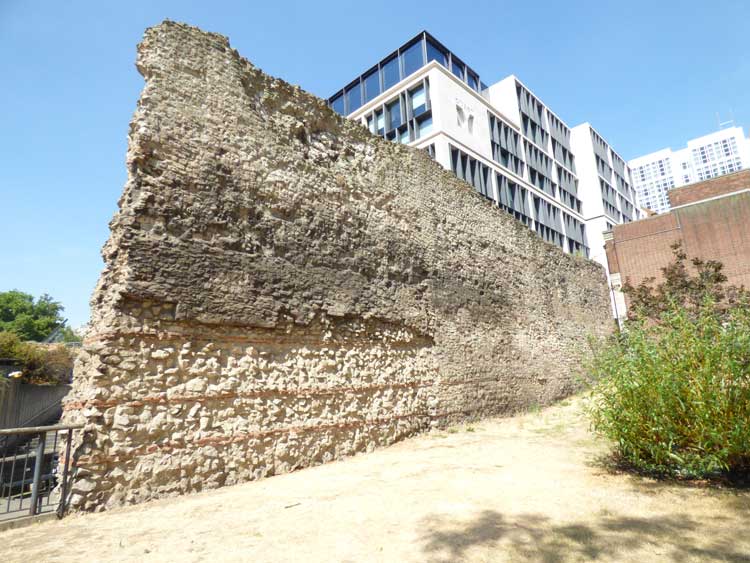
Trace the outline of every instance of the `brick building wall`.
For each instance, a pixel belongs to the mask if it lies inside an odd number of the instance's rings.
[[[748,169],[715,178],[702,182],[692,184],[670,190],[668,193],[670,204],[672,208],[732,193],[746,189],[750,189],[750,169]]]
[[[673,254],[669,246],[680,240],[688,256],[721,261],[730,284],[750,286],[750,169],[706,181],[670,190],[669,194],[672,210],[668,213],[654,216],[638,221],[614,227],[605,244],[610,272],[618,275],[622,282],[628,281],[635,285],[650,277],[661,278],[661,269],[672,261]]]

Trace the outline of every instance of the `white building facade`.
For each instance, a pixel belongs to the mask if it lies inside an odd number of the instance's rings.
[[[750,139],[746,138],[742,127],[731,127],[688,141],[687,147],[676,151],[667,148],[633,159],[629,163],[633,173],[633,182],[641,204],[657,213],[664,213],[670,209],[667,193],[669,189],[731,173],[750,167]]]
[[[534,231],[542,238],[567,252],[592,258],[606,267],[602,233],[613,224],[635,219],[640,210],[635,203],[628,165],[605,143],[600,156],[610,169],[606,181],[611,188],[621,190],[614,196],[602,188],[602,178],[596,174],[596,151],[592,138],[578,143],[569,127],[513,75],[489,87],[482,83],[478,74],[427,32],[423,32],[329,98],[330,106],[343,115],[362,122],[372,133],[425,150],[441,165],[469,183],[483,196]],[[579,174],[579,159],[584,153],[584,175]],[[604,209],[610,200],[616,211]]]
[[[583,205],[582,211],[586,223],[591,252],[591,258],[607,267],[603,233],[612,229],[614,225],[630,222],[645,217],[644,213],[638,204],[635,190],[632,183],[630,168],[625,161],[589,123],[584,123],[573,128],[571,132],[572,146],[577,157],[580,192]]]

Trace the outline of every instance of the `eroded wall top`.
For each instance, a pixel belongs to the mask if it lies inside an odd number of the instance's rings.
[[[294,469],[384,444],[429,427],[545,403],[572,391],[587,335],[604,335],[611,327],[604,271],[594,262],[564,254],[492,205],[420,151],[372,136],[364,127],[334,114],[320,99],[260,71],[231,48],[226,38],[182,24],[166,22],[148,30],[138,49],[138,68],[146,82],[130,127],[127,182],[103,252],[106,266],[92,299],[92,328],[76,369],[74,391],[67,406],[68,416],[84,419],[88,431],[76,450],[85,479],[78,485],[74,505],[89,509],[222,485]]]

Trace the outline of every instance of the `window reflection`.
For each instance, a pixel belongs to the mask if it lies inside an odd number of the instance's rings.
[[[370,131],[389,140],[402,143],[409,143],[432,130],[432,118],[429,100],[429,81],[425,78],[410,89],[403,91],[387,100],[362,116],[362,121]]]
[[[339,94],[331,103],[331,106],[333,110],[342,115],[345,113],[344,106],[344,100],[343,95]]]
[[[417,88],[410,91],[411,104],[413,116],[417,116],[425,112],[427,108],[426,103],[426,93],[423,84]]]
[[[428,117],[418,122],[417,135],[418,138],[428,135],[432,130],[432,117],[428,115]]]
[[[380,62],[378,66],[363,74],[356,85],[348,89],[342,94],[336,94],[329,99],[329,105],[338,112],[345,115],[355,111],[418,70],[431,61],[437,61],[474,90],[480,92],[488,88],[480,80],[478,75],[450,52],[424,32],[419,35],[404,47]]]
[[[398,62],[398,58],[394,57],[382,65],[382,73],[383,89],[386,90],[397,83],[400,79]]]
[[[377,70],[375,70],[365,77],[363,81],[364,85],[364,93],[365,103],[373,99],[380,94],[380,81],[379,76]]]
[[[346,112],[349,113],[356,111],[362,105],[361,94],[361,87],[359,83],[357,83],[352,86],[346,91],[346,105],[347,103]]]
[[[424,65],[422,46],[422,42],[420,41],[407,48],[402,54],[404,70],[404,76],[407,76],[416,71]]]
[[[461,62],[454,58],[452,61],[452,67],[451,69],[453,73],[463,81],[464,79],[464,66]]]
[[[477,76],[472,72],[468,72],[468,82],[471,88],[475,90],[479,90],[479,81]]]
[[[428,40],[427,43],[427,62],[434,60],[438,61],[442,65],[447,67],[447,57],[444,51],[434,44],[432,41]]]
[[[389,130],[399,127],[402,123],[401,114],[401,107],[400,100],[398,99],[392,103],[387,106],[388,117],[389,121]]]
[[[385,118],[384,113],[381,109],[375,113],[375,125],[378,134],[383,135],[385,128]]]

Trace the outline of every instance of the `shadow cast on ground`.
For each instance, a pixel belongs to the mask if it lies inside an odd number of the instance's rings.
[[[587,467],[604,472],[611,475],[619,475],[628,477],[639,489],[648,490],[658,490],[668,487],[681,487],[687,489],[693,489],[746,491],[750,489],[750,470],[745,470],[721,474],[711,478],[701,479],[680,478],[667,475],[654,474],[639,469],[621,458],[616,452],[608,451],[603,453],[599,453],[588,458],[585,463]]]
[[[506,517],[495,511],[485,511],[469,522],[459,522],[443,516],[430,517],[424,523],[423,548],[430,561],[463,561],[471,558],[470,551],[476,547],[495,550],[513,561],[551,562],[594,560],[605,556],[618,558],[640,548],[648,548],[653,555],[649,560],[662,560],[680,562],[689,559],[706,561],[750,562],[750,552],[738,552],[733,538],[742,533],[739,529],[731,537],[726,533],[720,534],[686,516],[667,516],[647,518],[637,518],[605,514],[588,522],[559,525],[543,515],[527,514]]]

